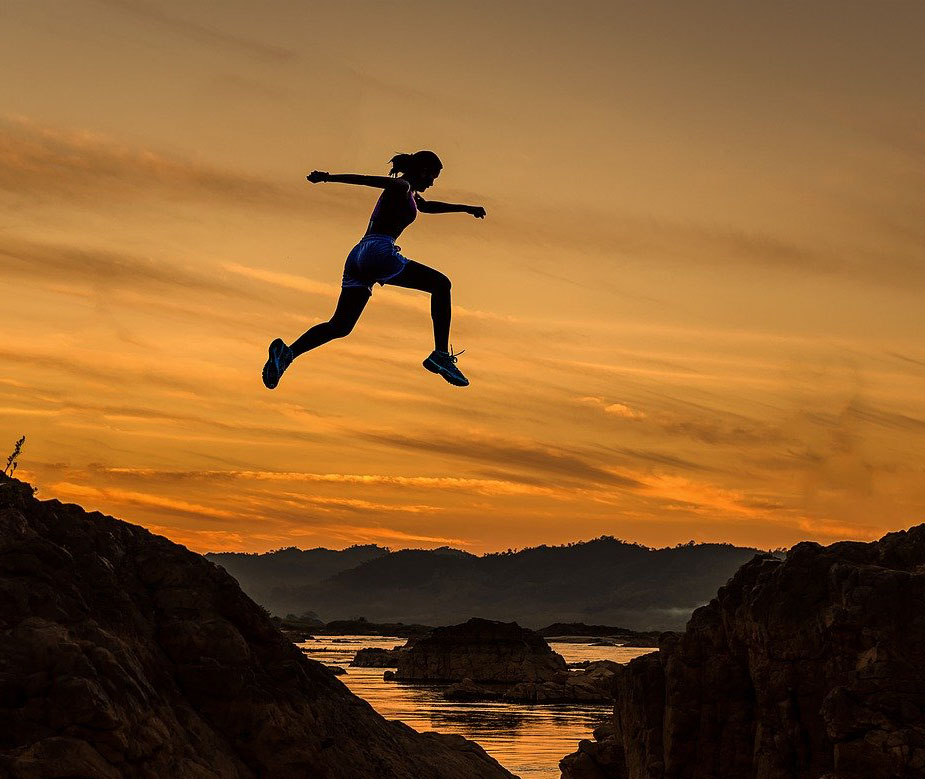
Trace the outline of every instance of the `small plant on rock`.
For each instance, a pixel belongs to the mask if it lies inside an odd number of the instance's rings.
[[[18,465],[17,461],[22,449],[25,439],[24,434],[20,439],[15,442],[13,451],[9,457],[3,472],[5,474],[12,477]]]

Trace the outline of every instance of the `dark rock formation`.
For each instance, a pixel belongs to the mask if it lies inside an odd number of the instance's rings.
[[[444,691],[444,696],[447,700],[460,701],[485,701],[502,699],[504,692],[509,686],[503,685],[477,684],[470,679],[465,679],[447,687]]]
[[[34,499],[28,486],[0,475],[0,776],[18,779],[49,777],[216,779],[292,778],[347,779],[366,777],[466,779],[511,777],[477,745],[460,737],[418,733],[399,723],[387,722],[319,664],[305,658],[222,568],[142,528],[70,505]]]
[[[353,667],[380,668],[396,668],[399,661],[399,657],[407,651],[404,647],[395,647],[391,649],[375,648],[363,648],[358,651],[349,665]]]
[[[542,636],[548,640],[569,638],[573,640],[579,637],[602,640],[608,643],[598,645],[610,645],[614,644],[631,647],[657,647],[659,643],[660,631],[635,631],[620,627],[604,625],[577,623],[554,623],[536,631]]]
[[[502,683],[533,682],[551,680],[568,669],[564,659],[550,649],[545,640],[537,634],[516,624],[473,618],[464,624],[437,628],[426,636],[411,642],[407,652],[400,657],[395,678],[401,681],[457,682],[467,679],[477,682]]]
[[[414,637],[426,634],[433,630],[433,627],[416,623],[408,624],[400,622],[388,623],[371,623],[364,619],[355,620],[335,620],[313,630],[316,635],[353,635],[399,637]]]
[[[556,703],[609,702],[613,700],[613,680],[621,664],[606,660],[592,662],[583,671],[567,671],[558,675],[554,679],[543,682],[523,682],[513,686],[504,692],[503,699],[510,701],[538,703]]]
[[[551,650],[541,636],[514,623],[503,623],[474,618],[461,625],[439,628],[423,638],[410,639],[405,647],[395,649],[388,659],[397,662],[397,671],[393,678],[402,681],[455,682],[443,692],[449,700],[501,700],[533,703],[608,702],[613,700],[612,681],[618,664],[611,661],[588,662],[583,671],[570,671],[563,658]],[[371,653],[390,650],[360,650]]]
[[[277,626],[288,639],[294,643],[304,643],[313,640],[314,636],[302,630],[295,629],[288,627],[280,627],[278,624]]]
[[[499,700],[524,703],[605,703],[613,701],[613,680],[619,664],[612,661],[591,661],[584,671],[567,671],[558,673],[551,680],[522,682],[512,685],[476,683],[468,678],[450,686],[443,693],[448,700]]]
[[[560,764],[563,774],[571,779],[625,779],[625,757],[621,741],[617,740],[612,725],[605,725],[593,730],[594,741],[581,739],[578,746],[578,751],[568,756]]]
[[[710,604],[695,611],[683,636],[667,636],[658,652],[638,658],[616,672],[614,736],[603,734],[600,743],[585,742],[559,764],[566,779],[877,779],[925,777],[925,524],[871,543],[841,542],[825,547],[809,542],[796,545],[784,560],[762,555],[743,566]]]

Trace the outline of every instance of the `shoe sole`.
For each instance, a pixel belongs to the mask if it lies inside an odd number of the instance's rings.
[[[264,366],[262,373],[263,384],[269,389],[275,389],[279,382],[281,376],[276,373],[276,366],[278,362],[274,353],[274,348],[278,352],[280,348],[285,345],[282,339],[276,338],[270,345],[268,351],[268,359]],[[275,381],[271,377],[275,374]]]
[[[429,371],[442,376],[446,381],[452,385],[462,387],[469,386],[469,382],[466,378],[462,383],[454,377],[437,363],[429,357],[421,364]]]

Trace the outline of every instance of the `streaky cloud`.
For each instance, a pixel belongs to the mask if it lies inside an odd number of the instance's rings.
[[[428,437],[414,437],[391,432],[366,432],[358,431],[357,436],[388,447],[410,449],[424,452],[437,453],[453,458],[459,458],[480,463],[492,463],[496,466],[502,466],[502,471],[524,469],[530,472],[538,471],[553,477],[618,486],[631,489],[639,488],[642,484],[634,479],[620,475],[591,462],[584,456],[572,450],[545,445],[539,442],[528,444],[500,438],[448,436],[444,432]]]
[[[355,195],[346,190],[328,190],[312,195],[303,185],[302,177],[294,172],[291,182],[284,183],[190,159],[183,156],[125,144],[98,134],[43,125],[26,117],[0,117],[0,189],[37,202],[60,202],[79,207],[105,199],[120,205],[131,202],[197,200],[220,205],[265,209],[283,214],[291,213],[336,215],[353,208]]]
[[[97,3],[122,10],[147,22],[153,22],[168,30],[201,44],[239,55],[246,55],[257,61],[269,63],[289,63],[296,59],[297,53],[291,49],[234,34],[168,13],[155,4],[141,0],[95,0]]]
[[[212,277],[185,269],[176,264],[109,250],[89,247],[77,247],[54,243],[42,243],[7,235],[0,237],[0,277],[22,277],[59,284],[63,281],[75,282],[108,291],[114,288],[130,288],[146,290],[152,286],[177,290],[237,297],[251,297],[246,288],[226,284]]]

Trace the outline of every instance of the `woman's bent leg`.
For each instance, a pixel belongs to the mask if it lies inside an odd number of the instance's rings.
[[[344,337],[350,333],[363,311],[370,297],[370,291],[364,287],[343,287],[334,313],[329,321],[320,323],[312,327],[296,340],[290,347],[294,357],[324,344],[336,338]]]
[[[451,283],[448,277],[436,270],[410,259],[402,271],[384,283],[429,292],[431,296],[431,313],[434,331],[435,350],[442,352],[449,352],[449,335],[451,320]]]

